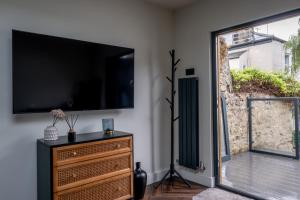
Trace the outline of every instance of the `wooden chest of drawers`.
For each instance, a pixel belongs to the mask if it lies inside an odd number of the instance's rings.
[[[37,141],[37,160],[38,182],[38,200],[122,200],[133,198],[133,163],[132,140],[132,134],[115,131],[113,135],[107,135],[100,133],[78,134],[75,142],[68,142],[67,137],[64,136],[55,141],[45,141],[41,139]]]

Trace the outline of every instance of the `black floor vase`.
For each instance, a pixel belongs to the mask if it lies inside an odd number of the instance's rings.
[[[145,193],[147,182],[147,175],[145,171],[141,169],[141,163],[139,162],[136,163],[136,168],[134,172],[134,199],[136,200],[143,199]]]

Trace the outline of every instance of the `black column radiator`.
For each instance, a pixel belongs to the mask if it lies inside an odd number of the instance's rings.
[[[199,168],[199,142],[198,107],[198,78],[184,78],[179,80],[179,85],[178,83],[179,91],[179,117],[179,164],[188,168],[195,169]]]

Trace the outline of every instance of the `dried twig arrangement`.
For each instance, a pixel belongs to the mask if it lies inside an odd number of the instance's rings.
[[[69,116],[65,116],[65,120],[67,123],[70,129],[70,132],[75,132],[74,129],[75,126],[77,122],[79,115],[77,114],[72,114]]]
[[[53,115],[53,119],[52,126],[55,126],[58,121],[63,119],[64,117],[65,119],[65,113],[60,109],[54,109],[56,110],[52,110],[50,113]]]

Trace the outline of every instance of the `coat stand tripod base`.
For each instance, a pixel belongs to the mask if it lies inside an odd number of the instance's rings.
[[[167,98],[166,99],[170,106],[171,112],[171,159],[170,168],[159,183],[155,188],[156,190],[160,185],[162,186],[167,179],[168,177],[170,186],[174,186],[174,182],[176,178],[178,178],[184,182],[191,189],[191,185],[180,175],[180,173],[175,170],[174,159],[174,122],[180,118],[180,116],[179,116],[175,118],[174,115],[174,98],[176,93],[175,88],[175,73],[177,69],[176,66],[180,61],[180,59],[179,58],[176,62],[175,59],[175,51],[174,49],[169,52],[171,57],[172,63],[172,68],[171,77],[166,77],[167,79],[171,84],[171,99]]]
[[[175,170],[174,165],[173,166],[171,163],[170,168],[159,183],[159,184],[155,186],[155,190],[156,189],[160,186],[163,186],[165,181],[169,178],[169,185],[174,186],[174,181],[175,183],[176,178],[179,179],[186,185],[190,188],[191,188],[191,187],[190,183],[187,182],[180,174],[180,173]]]

